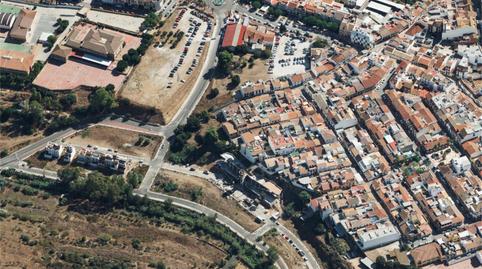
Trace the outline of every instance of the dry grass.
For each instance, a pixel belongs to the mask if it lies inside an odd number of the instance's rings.
[[[147,158],[152,158],[161,142],[162,138],[158,136],[149,135],[133,131],[97,125],[80,132],[69,138],[65,139],[65,143],[70,143],[74,145],[85,146],[89,145],[112,149],[122,154],[132,155]],[[150,143],[145,146],[136,145],[140,137],[145,137],[150,139]]]
[[[197,202],[215,210],[238,222],[239,224],[249,231],[254,231],[261,226],[257,222],[256,224],[254,217],[237,204],[234,200],[223,198],[221,190],[208,181],[204,179],[197,177],[174,172],[175,171],[163,170],[157,177],[153,186],[154,190],[164,192],[160,184],[170,181],[175,182],[179,188],[175,191],[168,194],[191,200],[191,190],[198,188],[202,188],[202,195]]]
[[[79,253],[106,260],[125,260],[137,264],[137,268],[148,268],[148,263],[156,261],[163,261],[168,268],[207,268],[214,263],[226,258],[226,253],[222,251],[220,242],[181,233],[179,229],[171,225],[166,224],[156,225],[127,212],[117,211],[101,214],[82,214],[70,211],[65,207],[57,207],[57,198],[53,197],[45,199],[35,196],[26,196],[18,192],[14,192],[10,189],[6,189],[1,195],[3,200],[9,201],[5,209],[10,213],[22,213],[39,221],[35,223],[9,217],[0,222],[0,268],[47,268],[48,263],[59,263],[65,268],[70,268],[72,264],[67,264],[59,258],[59,254],[66,251]],[[96,240],[102,233],[111,235],[112,239],[105,245],[99,244]],[[37,240],[37,245],[29,246],[21,241],[21,235],[26,235],[32,240]],[[13,205],[15,200],[26,201],[31,201],[34,206],[21,207]],[[135,249],[131,243],[133,239],[140,240],[141,249]]]
[[[17,130],[13,130],[19,128],[9,123],[5,124],[0,124],[0,150],[6,149],[9,153],[13,152],[34,142],[40,140],[43,136],[41,132],[30,135],[21,135],[17,134]]]
[[[271,246],[277,250],[279,256],[283,258],[289,268],[295,269],[300,268],[305,268],[304,262],[302,258],[290,244],[286,239],[282,238],[282,236],[277,234],[278,235],[270,235],[263,238],[266,243]]]

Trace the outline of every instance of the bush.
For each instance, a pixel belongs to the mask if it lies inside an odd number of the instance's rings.
[[[174,182],[173,181],[170,181],[166,182],[161,185],[163,190],[168,193],[176,191],[178,189],[178,185]]]
[[[142,250],[142,248],[141,241],[138,239],[133,239],[131,242],[132,247],[137,250]]]
[[[105,233],[101,233],[97,238],[96,240],[99,244],[104,245],[106,245],[111,241],[112,237],[110,234]]]
[[[214,88],[212,89],[211,89],[209,93],[206,97],[209,99],[214,99],[219,93],[219,92],[218,88]]]

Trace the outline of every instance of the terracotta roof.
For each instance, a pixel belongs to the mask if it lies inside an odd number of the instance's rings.
[[[0,50],[0,70],[11,72],[26,73],[28,74],[30,71],[30,67],[32,66],[34,57],[31,53],[27,53],[18,51],[6,50]]]
[[[31,25],[35,17],[36,13],[34,10],[22,9],[14,23],[11,30],[10,29],[9,36],[12,38],[22,41],[26,41],[26,39],[27,35],[30,30]]]

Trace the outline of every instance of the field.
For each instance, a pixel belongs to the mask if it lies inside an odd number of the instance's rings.
[[[65,142],[75,145],[85,147],[89,145],[110,149],[117,151],[121,154],[131,155],[146,158],[152,158],[161,142],[162,138],[158,136],[154,136],[133,131],[97,125],[78,133],[72,137],[65,139]],[[142,139],[141,137],[150,139],[150,143],[146,146],[138,145],[138,141]]]
[[[113,265],[128,264],[137,268],[148,268],[149,263],[162,261],[168,268],[209,268],[226,258],[227,254],[222,250],[220,242],[210,239],[183,234],[177,227],[163,223],[153,223],[134,214],[118,210],[107,213],[80,213],[68,210],[66,206],[58,206],[58,198],[51,196],[44,196],[40,193],[36,196],[28,196],[7,187],[1,194],[3,209],[7,211],[10,216],[6,218],[0,218],[0,268],[60,268],[91,267],[95,264],[100,268],[106,268]]]
[[[169,40],[165,45],[150,47],[142,59],[141,63],[137,66],[127,82],[121,90],[120,95],[123,98],[129,99],[131,103],[146,107],[152,107],[161,113],[166,123],[168,123],[176,113],[194,85],[200,73],[207,54],[208,42],[201,53],[197,53],[198,48],[203,47],[200,43],[207,28],[207,24],[203,21],[200,27],[193,39],[188,51],[184,58],[183,63],[178,65],[182,54],[186,45],[187,37],[183,36],[175,48],[170,48],[175,39],[173,36],[160,38],[156,37],[157,42]],[[174,20],[179,15],[179,9],[171,17],[160,30],[160,32],[171,32],[171,35],[182,34],[181,31],[187,33],[189,26],[189,18],[196,18],[187,10],[180,21],[178,29],[173,29]],[[195,58],[197,61],[197,65],[194,69],[191,74],[187,74],[188,69]],[[178,69],[172,77],[168,77],[171,71],[178,66]],[[201,22],[200,18],[194,20]]]
[[[261,226],[254,221],[254,217],[242,208],[233,200],[227,199],[222,197],[222,192],[216,186],[204,179],[167,170],[163,170],[157,177],[153,185],[155,191],[165,192],[166,188],[162,185],[168,182],[174,182],[177,186],[177,190],[169,192],[169,194],[191,200],[195,200],[199,203],[204,205],[217,211],[236,221],[242,226],[249,231],[254,231]],[[196,199],[191,199],[194,198],[192,193],[200,187],[202,194]]]

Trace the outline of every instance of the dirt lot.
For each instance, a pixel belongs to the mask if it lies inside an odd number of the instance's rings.
[[[78,133],[72,137],[65,139],[65,142],[80,146],[85,146],[89,145],[112,149],[117,151],[122,154],[132,155],[147,158],[152,158],[161,142],[162,138],[158,136],[154,136],[126,130],[97,125]],[[150,143],[146,146],[138,145],[141,137],[144,137],[150,139]]]
[[[280,235],[276,233],[277,234],[266,234],[263,238],[266,243],[271,246],[277,250],[279,256],[283,258],[289,268],[295,269],[298,268],[305,268],[305,263],[301,257],[296,251],[293,246],[290,245],[289,242]]]
[[[32,135],[19,135],[14,132],[10,132],[11,126],[10,124],[0,124],[0,151],[6,149],[10,153],[15,151],[36,141],[41,139],[43,137],[41,133],[36,133]]]
[[[161,47],[150,47],[142,59],[141,63],[137,66],[129,79],[120,92],[120,96],[130,100],[131,102],[142,106],[153,107],[162,113],[166,124],[170,121],[188,95],[201,71],[202,65],[205,60],[208,49],[207,42],[200,56],[196,56],[199,47],[207,28],[207,23],[202,22],[191,44],[182,64],[178,65],[178,69],[172,77],[168,77],[172,69],[177,66],[186,45],[187,37],[184,35],[175,48],[171,49],[171,43],[175,39],[171,37],[167,39],[170,41]],[[184,14],[177,28],[173,30],[173,25],[179,13],[179,10],[174,13],[161,29],[160,32],[167,32],[171,31],[175,35],[177,31],[182,31],[188,35],[189,23],[190,18],[201,23],[200,19],[190,14],[189,8]],[[186,73],[195,58],[197,61],[197,65],[190,75]],[[167,40],[165,37],[160,40]],[[158,36],[155,40],[159,40]]]
[[[197,202],[222,213],[228,217],[236,221],[245,228],[250,231],[254,231],[261,226],[254,221],[254,217],[242,208],[233,200],[227,199],[222,197],[222,192],[216,186],[204,179],[167,170],[163,170],[157,177],[153,185],[153,190],[158,191],[165,192],[162,184],[170,181],[177,184],[177,190],[169,193],[169,194],[191,200],[192,196],[192,191],[198,188],[202,188],[202,194]]]
[[[227,254],[220,248],[220,242],[184,234],[176,227],[166,224],[155,225],[133,214],[122,211],[117,211],[101,214],[82,214],[67,210],[66,206],[58,206],[58,199],[53,197],[27,196],[7,188],[1,195],[5,205],[4,209],[11,215],[0,222],[0,268],[54,268],[70,268],[74,265],[80,265],[93,260],[104,262],[108,261],[115,262],[125,261],[131,264],[136,264],[135,268],[148,268],[148,263],[161,261],[169,268],[206,268],[226,258]],[[100,237],[108,239],[106,244],[100,241]],[[133,240],[139,240],[135,248]]]
[[[235,90],[228,90],[228,85],[231,81],[229,77],[222,79],[213,79],[208,89],[203,96],[195,110],[195,112],[200,112],[206,110],[213,109],[215,110],[228,104],[234,100]],[[236,70],[232,73],[240,76],[241,85],[247,81],[255,82],[258,80],[266,80],[270,79],[270,75],[267,72],[268,67],[265,65],[265,61],[259,59],[255,60],[251,69],[249,66],[248,59],[252,56],[248,54],[243,57],[242,61],[245,61],[248,65],[241,70]],[[219,90],[219,94],[215,98],[209,99],[208,96],[210,92],[210,89],[213,89],[216,88]],[[234,61],[240,61],[238,57],[236,56]]]

